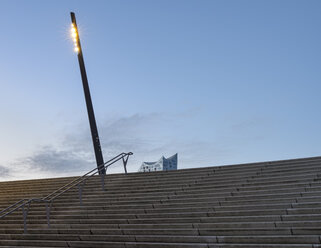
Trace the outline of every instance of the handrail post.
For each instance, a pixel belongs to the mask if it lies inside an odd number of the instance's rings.
[[[129,156],[128,154],[125,160],[123,156],[122,159],[124,167],[125,174],[127,174],[127,166],[126,168]]]
[[[82,192],[83,184],[79,184],[78,186],[78,190],[79,196],[80,205],[82,205]]]
[[[24,232],[24,234],[27,234],[27,222],[26,224],[27,213],[24,206],[26,205],[22,205],[21,209],[22,207],[23,218]]]
[[[105,181],[104,183],[105,174],[102,173],[100,176],[101,176],[101,180],[102,190],[105,191]]]
[[[46,210],[47,224],[49,229],[50,227],[50,213],[51,207],[51,203],[50,201],[50,206],[48,206],[48,202],[46,202]]]

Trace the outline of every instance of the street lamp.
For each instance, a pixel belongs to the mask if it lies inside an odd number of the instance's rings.
[[[75,14],[71,11],[71,34],[74,44],[74,49],[77,54],[81,75],[83,86],[86,103],[87,109],[92,138],[95,154],[96,161],[98,170],[99,170],[99,174],[105,174],[106,172],[104,167],[104,163],[98,132],[94,112],[88,83],[83,56],[76,20]]]

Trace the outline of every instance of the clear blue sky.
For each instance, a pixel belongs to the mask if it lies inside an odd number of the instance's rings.
[[[79,174],[95,166],[78,64],[69,32],[71,10],[76,13],[91,92],[105,160],[124,151],[131,151],[135,154],[129,162],[129,170],[136,171],[142,161],[151,161],[179,152],[179,167],[183,168],[313,156],[321,155],[320,81],[321,77],[321,2],[310,0],[214,1],[161,0],[157,1],[30,1],[0,0],[0,72],[0,109],[0,179],[12,179],[70,175]],[[121,171],[121,167],[115,167],[113,172]]]

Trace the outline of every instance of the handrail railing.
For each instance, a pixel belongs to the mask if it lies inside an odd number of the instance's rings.
[[[129,156],[134,154],[131,152],[127,153],[121,153],[113,158],[109,160],[102,165],[92,170],[68,183],[46,196],[42,198],[38,198],[22,199],[6,208],[0,211],[0,219],[1,219],[15,211],[21,208],[23,213],[24,233],[27,233],[27,217],[30,206],[32,202],[41,202],[45,203],[46,207],[46,214],[48,227],[50,227],[50,214],[53,201],[60,196],[65,193],[77,186],[78,186],[78,189],[80,205],[82,205],[82,190],[84,185],[88,179],[100,172],[98,171],[105,170],[107,171],[108,167],[120,160],[124,161],[123,162],[125,174],[127,174],[127,164]],[[105,190],[104,180],[105,174],[101,173],[101,179],[102,189]]]

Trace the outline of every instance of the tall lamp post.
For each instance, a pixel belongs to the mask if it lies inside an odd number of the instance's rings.
[[[98,132],[94,112],[90,92],[88,82],[83,56],[79,35],[76,20],[75,14],[72,12],[70,13],[72,22],[71,27],[71,32],[75,47],[75,52],[77,53],[79,64],[85,97],[87,109],[92,138],[95,154],[96,161],[98,170],[99,170],[99,174],[105,174],[106,172],[104,167],[104,163]]]

